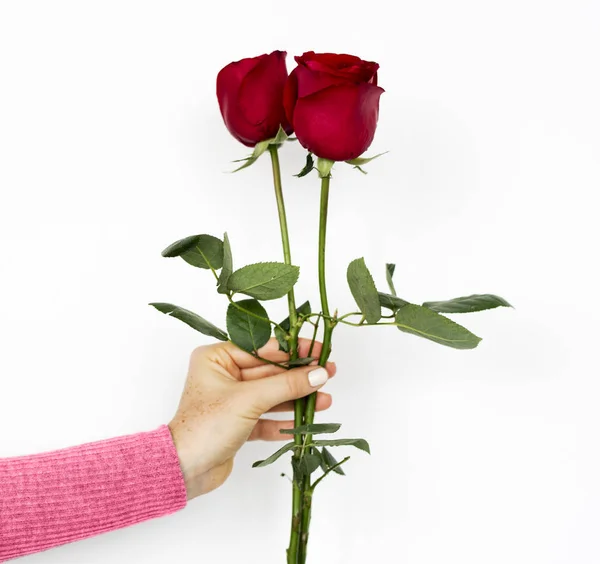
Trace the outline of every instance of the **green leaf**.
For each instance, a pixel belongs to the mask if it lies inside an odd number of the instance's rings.
[[[310,302],[307,300],[296,308],[296,313],[298,317],[306,317],[312,313]],[[291,327],[290,326],[290,320],[289,316],[281,322],[280,325],[284,330],[289,331]]]
[[[341,424],[333,423],[318,423],[316,424],[308,424],[304,425],[291,429],[281,429],[279,433],[286,434],[290,434],[294,435],[301,434],[308,434],[306,433],[314,434],[335,433],[341,426]]]
[[[274,326],[274,334],[279,344],[279,350],[284,352],[289,353],[289,344],[287,338],[287,333],[283,331],[278,326]]]
[[[251,352],[258,350],[268,342],[271,334],[271,325],[268,319],[268,314],[264,308],[258,301],[251,299],[247,299],[236,302],[230,303],[227,312],[227,328],[232,342],[242,349]]]
[[[274,326],[274,334],[279,344],[279,350],[284,352],[289,353],[289,344],[287,340],[287,336],[286,332],[282,331],[280,327]]]
[[[291,443],[287,443],[277,451],[270,456],[264,460],[260,460],[253,463],[252,467],[264,467],[270,465],[278,459],[284,454],[288,452],[294,448],[294,442],[289,442]]]
[[[378,294],[380,304],[385,307],[394,311],[410,303],[396,296],[380,292]]]
[[[334,440],[314,440],[312,444],[319,446],[353,446],[370,454],[370,448],[368,442],[364,439],[336,439]]]
[[[306,163],[303,169],[297,175],[293,175],[299,178],[303,177],[307,175],[313,170],[314,166],[314,160],[312,156],[312,153],[308,152],[306,160]]]
[[[219,270],[223,264],[223,242],[219,239],[210,235],[199,235],[195,244],[180,254],[181,258],[190,264],[199,268]]]
[[[412,304],[407,304],[396,311],[395,318],[399,330],[428,339],[443,345],[458,349],[471,349],[477,346],[481,339],[462,326],[447,318],[425,307]]]
[[[292,464],[294,471],[294,477],[297,483],[301,483],[305,478],[309,476],[320,467],[321,461],[321,455],[318,449],[315,449],[313,454],[305,454],[300,458],[292,458]]]
[[[298,317],[306,317],[312,313],[310,302],[307,300],[296,308],[296,313]],[[282,321],[278,324],[286,331],[289,331],[291,327],[290,324],[290,320],[289,316]]]
[[[217,293],[226,294],[229,292],[227,285],[228,280],[233,270],[233,265],[231,249],[229,239],[227,233],[224,233],[223,246],[223,254],[222,269],[218,281]]]
[[[294,360],[287,362],[287,366],[290,368],[306,366],[310,364],[316,359],[312,357],[306,357],[302,358],[298,358]]]
[[[347,163],[351,165],[358,166],[364,165],[388,153],[390,151],[387,151],[376,155],[372,157],[360,157],[353,159],[345,161]]]
[[[268,300],[280,298],[287,294],[292,288],[298,279],[299,273],[299,267],[276,262],[264,262],[245,266],[233,272],[228,280],[228,289],[234,292],[242,293],[261,300]]]
[[[179,240],[173,243],[163,250],[161,254],[162,256],[167,258],[178,257],[183,253],[196,245],[199,241],[200,235],[192,235]]]
[[[228,337],[226,333],[211,323],[194,313],[186,309],[167,303],[149,303],[159,311],[180,320],[201,333],[215,338],[222,341],[227,341]]]
[[[390,291],[393,296],[396,296],[396,292],[393,281],[393,276],[395,271],[395,267],[396,265],[392,263],[386,263],[386,278]]]
[[[320,452],[317,450],[315,450],[315,454],[305,454],[301,459],[301,463],[304,467],[307,475],[311,474],[320,467],[320,460],[321,462]]]
[[[381,307],[377,290],[372,277],[365,263],[364,258],[358,258],[350,263],[347,270],[347,279],[353,296],[360,310],[365,317],[368,323],[377,323],[381,317]]]
[[[287,334],[290,330],[290,321],[289,316],[278,324],[281,328],[275,326],[274,332],[280,346],[279,349],[285,352],[289,352],[289,344],[286,338]],[[312,313],[312,312],[309,300],[304,302],[295,310],[298,316],[306,317]]]
[[[335,162],[335,161],[318,157],[317,161],[317,165],[316,167],[318,171],[320,178],[326,178],[330,176],[331,170]]]
[[[327,472],[331,468],[337,465],[339,463],[326,447],[323,447],[321,452],[322,458],[321,463],[321,467],[324,472]],[[332,470],[339,475],[346,475],[340,465]]]
[[[279,327],[275,326],[274,332],[278,342],[280,351],[290,352],[289,344],[286,338],[290,330],[290,319],[288,315],[279,325]],[[305,317],[311,314],[310,302],[307,299],[303,304],[296,308],[296,315],[299,317]]]
[[[490,294],[475,294],[470,296],[460,297],[445,301],[435,301],[423,303],[423,306],[439,313],[465,313],[481,311],[498,307],[514,307],[502,298],[498,296]]]

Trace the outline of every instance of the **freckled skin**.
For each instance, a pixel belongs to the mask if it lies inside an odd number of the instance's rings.
[[[293,421],[277,421],[260,418],[269,411],[293,411],[293,400],[315,391],[308,381],[308,373],[317,367],[311,366],[288,370],[262,362],[228,342],[196,348],[191,354],[188,373],[177,411],[169,426],[179,457],[189,499],[216,489],[228,478],[233,467],[234,456],[247,440],[290,440],[278,431],[283,428],[293,428]],[[280,363],[288,359],[287,354],[279,351],[277,341],[273,339],[259,351],[261,357]],[[320,391],[317,397],[317,410],[327,409],[331,404],[331,396]],[[300,339],[300,353],[306,355],[310,344],[308,340]],[[330,362],[326,365],[329,376],[335,375],[335,364]],[[312,356],[318,356],[320,344],[316,342]]]

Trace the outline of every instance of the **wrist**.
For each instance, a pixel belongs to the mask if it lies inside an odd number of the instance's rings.
[[[199,489],[198,483],[203,472],[198,469],[188,443],[185,439],[185,434],[177,422],[171,421],[168,425],[175,448],[178,456],[179,462],[186,488],[187,498],[189,501],[202,493]]]

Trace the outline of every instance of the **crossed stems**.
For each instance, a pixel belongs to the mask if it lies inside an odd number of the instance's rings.
[[[321,187],[318,250],[318,271],[321,312],[316,314],[298,315],[296,311],[293,288],[288,295],[290,330],[287,336],[290,350],[290,361],[297,359],[297,345],[299,332],[305,322],[312,324],[314,329],[308,357],[311,356],[321,321],[323,328],[322,346],[318,364],[324,367],[331,351],[331,342],[333,330],[338,323],[342,323],[355,326],[396,323],[365,323],[365,316],[359,312],[353,312],[337,317],[337,311],[331,316],[328,303],[325,273],[326,234],[329,196],[330,176],[321,177]],[[347,461],[348,457],[329,468],[311,485],[310,475],[299,479],[298,471],[294,470],[291,531],[287,557],[288,564],[305,564],[312,504],[312,497],[315,487],[332,471]],[[269,150],[271,157],[274,185],[279,218],[285,264],[291,264],[291,255],[278,155],[278,145],[270,145]],[[313,424],[317,395],[315,391],[305,399],[296,400],[294,406],[294,427]],[[311,433],[294,435],[293,465],[296,469],[304,454],[312,454],[313,445]],[[353,316],[361,316],[358,324],[347,319]],[[311,320],[316,316],[316,322]]]
[[[250,311],[233,301],[232,292],[226,294],[230,304],[248,315],[273,325],[283,333],[288,341],[290,362],[298,359],[298,337],[303,324],[307,322],[313,325],[314,329],[308,357],[311,356],[321,320],[323,321],[323,337],[319,365],[325,366],[331,350],[331,341],[333,330],[338,323],[355,326],[370,325],[399,325],[395,322],[375,323],[367,323],[363,314],[359,312],[351,312],[338,317],[337,312],[331,317],[327,296],[325,276],[325,247],[330,175],[321,178],[321,188],[318,261],[319,288],[321,300],[321,312],[316,314],[298,315],[293,288],[287,293],[290,329],[287,333],[278,323]],[[293,480],[292,521],[290,543],[287,553],[288,564],[305,564],[312,503],[312,497],[315,487],[330,473],[346,462],[351,457],[347,457],[330,467],[311,485],[310,476],[304,477],[299,485],[297,478]],[[291,254],[278,154],[279,145],[269,145],[284,257],[285,263],[291,265]],[[313,423],[317,396],[315,391],[306,400],[302,398],[294,401],[294,427]],[[306,453],[311,454],[313,446],[311,433],[294,435],[294,457],[297,463]],[[267,363],[286,369],[291,367],[260,357],[255,350],[253,356]],[[198,251],[205,260],[218,283],[219,277],[214,268],[198,246]],[[361,316],[357,324],[346,319],[353,316]],[[395,318],[392,314],[383,318]],[[316,316],[316,323],[311,319]]]
[[[321,321],[323,326],[323,335],[321,352],[319,358],[319,365],[325,366],[331,350],[332,331],[339,322],[353,326],[395,324],[395,322],[385,323],[365,323],[365,316],[359,312],[352,312],[338,317],[337,312],[331,317],[328,302],[325,275],[325,260],[326,234],[330,176],[321,177],[321,190],[318,253],[318,272],[321,303],[321,312],[316,314],[297,315],[293,287],[288,294],[288,303],[290,328],[289,333],[284,331],[289,344],[290,362],[298,358],[298,334],[306,321],[314,326],[313,334],[308,356],[311,356]],[[312,497],[315,487],[330,473],[346,462],[350,457],[346,458],[330,467],[311,486],[310,475],[299,480],[298,471],[294,470],[291,531],[287,559],[288,564],[305,564],[312,503]],[[278,154],[279,145],[269,146],[285,264],[291,264],[291,254]],[[313,424],[317,396],[316,392],[294,402],[294,427]],[[311,454],[314,447],[311,433],[294,435],[293,463],[295,468],[305,454]],[[358,324],[347,319],[353,316],[361,316]],[[263,318],[246,310],[248,314]],[[281,330],[281,325],[273,324]],[[391,314],[385,318],[394,318]],[[229,295],[230,302],[234,303]],[[279,365],[285,368],[290,366]],[[316,316],[316,321],[311,320]],[[269,323],[274,323],[266,318]]]

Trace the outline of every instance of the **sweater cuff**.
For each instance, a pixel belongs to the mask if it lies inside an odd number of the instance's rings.
[[[56,451],[0,460],[0,562],[124,527],[172,513],[186,506],[187,500],[186,488],[177,452],[168,425],[161,425],[157,429],[89,443]]]

